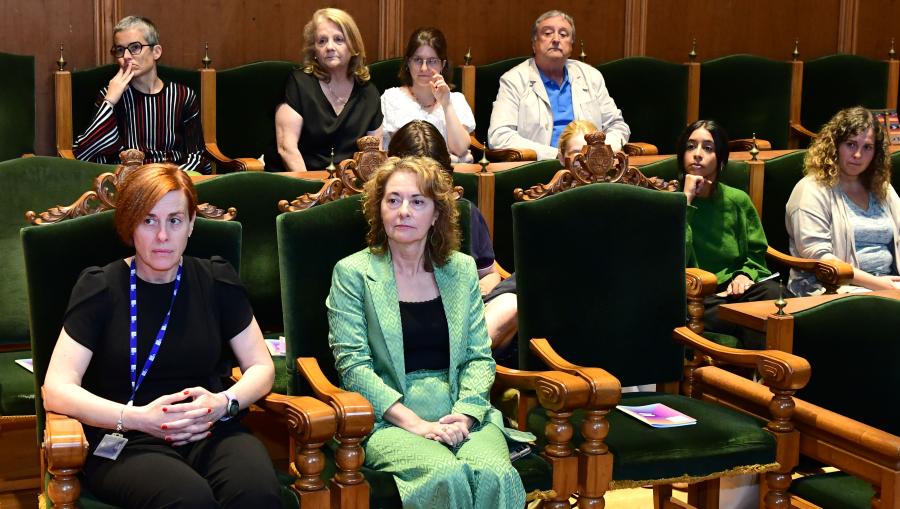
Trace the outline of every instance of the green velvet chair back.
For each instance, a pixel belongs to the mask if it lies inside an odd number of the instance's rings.
[[[454,185],[463,187],[463,197],[477,204],[478,196],[478,178],[476,175],[469,173],[465,173],[455,172],[453,175],[453,181]]]
[[[891,164],[892,170],[891,179],[894,190],[900,193],[900,151],[896,151],[891,157]]]
[[[630,139],[650,143],[656,146],[661,154],[674,153],[677,137],[687,123],[688,81],[688,69],[686,65],[672,63],[650,57],[628,57],[596,66],[603,75],[608,91],[623,115],[631,130]]]
[[[493,107],[499,88],[499,81],[502,75],[530,57],[515,57],[475,67],[475,105],[473,113],[476,123],[475,137],[482,143],[486,143],[489,124]]]
[[[888,67],[886,62],[856,55],[842,54],[835,54],[804,62],[800,119],[803,126],[816,133],[838,110],[858,105],[872,109],[886,108]]]
[[[99,91],[108,85],[109,81],[117,71],[117,64],[108,64],[102,66],[71,72],[73,140],[86,130],[97,110],[95,105]],[[198,106],[201,98],[200,75],[198,70],[176,68],[158,64],[157,68],[159,77],[164,81],[172,81],[188,86],[197,94]]]
[[[221,207],[235,207],[238,213],[234,220],[242,224],[241,278],[248,291],[250,301],[256,318],[263,332],[268,336],[284,332],[275,221],[280,212],[277,207],[279,200],[291,200],[305,193],[318,191],[322,186],[322,181],[294,178],[274,173],[258,172],[238,172],[205,180],[196,185],[200,202],[209,202]]]
[[[0,257],[0,296],[0,345],[28,345],[29,339],[26,277],[19,231],[27,225],[24,214],[28,209],[39,213],[53,206],[70,204],[91,187],[94,177],[104,172],[113,171],[115,167],[51,157],[38,156],[11,160],[0,163],[0,186],[4,191],[4,196],[0,203]]]
[[[699,115],[701,119],[712,119],[724,126],[731,139],[751,138],[754,132],[758,138],[769,140],[773,149],[787,149],[789,133],[791,84],[792,70],[790,63],[752,55],[731,55],[701,63]]]
[[[806,153],[805,149],[765,161],[762,210],[761,220],[769,245],[774,248],[784,253],[789,253],[789,246],[790,242],[785,224],[785,210],[787,202],[797,182],[803,178],[803,161]]]
[[[379,94],[383,94],[385,90],[394,87],[400,86],[401,84],[398,74],[404,59],[401,57],[394,58],[373,62],[368,64],[370,76],[370,81],[375,85],[379,92]]]
[[[546,338],[561,356],[581,365],[603,367],[618,378],[624,386],[680,380],[684,357],[683,347],[672,340],[672,329],[684,325],[687,314],[685,292],[685,199],[683,194],[656,191],[623,184],[592,184],[533,201],[518,203],[512,207],[516,261],[520,366],[524,369],[544,369],[531,353],[528,344],[530,338]]]
[[[24,154],[34,152],[35,124],[35,76],[34,57],[29,55],[17,55],[0,52],[0,73],[4,78],[0,83],[0,161],[21,157]]]
[[[900,344],[897,340],[897,333],[900,329],[900,300],[866,295],[837,299],[794,314],[793,353],[808,360],[813,368],[813,375],[806,387],[797,393],[797,397],[895,435],[900,435],[900,408],[891,395],[893,388],[900,387]]]
[[[60,332],[71,292],[82,270],[91,266],[102,266],[117,259],[131,255],[134,251],[120,242],[114,230],[112,210],[48,225],[27,227],[21,231],[28,291],[28,314],[30,326],[36,389],[35,408],[38,418],[38,438],[43,436],[44,411],[40,391],[52,352]],[[194,229],[185,254],[205,258],[215,255],[221,256],[240,269],[241,227],[238,223],[197,218]]]
[[[557,160],[546,160],[526,164],[504,171],[495,173],[494,214],[494,228],[493,239],[495,258],[503,268],[511,272],[515,271],[515,258],[513,246],[513,222],[511,208],[515,200],[512,192],[517,188],[526,189],[534,185],[547,183],[562,167]]]
[[[749,193],[750,181],[750,168],[748,162],[730,160],[727,165],[721,177],[721,182],[727,185]],[[649,177],[658,177],[667,181],[672,180],[677,180],[679,176],[676,157],[673,156],[638,168],[643,174]]]
[[[332,383],[339,386],[340,381],[334,366],[334,359],[328,344],[328,320],[325,302],[330,290],[332,270],[338,261],[366,247],[367,222],[362,212],[361,195],[355,195],[304,210],[279,215],[276,220],[286,344],[286,358],[315,357],[322,370]],[[288,395],[311,395],[311,390],[292,362],[287,364],[288,376]],[[463,240],[460,251],[468,252],[469,213],[468,202],[459,201],[460,225]]]
[[[284,101],[287,80],[295,66],[293,62],[279,61],[262,61],[216,72],[216,140],[221,152],[229,157],[250,157],[257,158],[275,146],[275,111],[277,106]]]

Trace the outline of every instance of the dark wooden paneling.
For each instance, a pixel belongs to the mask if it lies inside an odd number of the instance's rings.
[[[93,0],[37,0],[33,1],[9,0],[0,0],[0,51],[18,54],[35,56],[35,71],[36,127],[35,151],[39,154],[55,154],[53,84],[52,74],[56,69],[55,62],[59,56],[58,47],[60,42],[65,44],[65,58],[69,62],[67,69],[91,67],[94,59]]]
[[[891,38],[895,38],[895,51],[900,52],[900,0],[867,0],[859,4],[857,39],[857,54],[878,59],[887,59],[890,46]]]
[[[675,62],[686,62],[692,37],[696,37],[698,60],[703,61],[730,54],[750,53],[780,60],[789,60],[795,37],[799,37],[801,58],[806,60],[837,52],[840,0],[683,0],[675,2],[664,0],[651,0],[648,10],[646,50],[647,55]]]
[[[268,0],[264,1],[244,0],[193,0],[189,2],[174,2],[170,0],[125,0],[122,13],[143,15],[152,19],[157,26],[164,51],[161,61],[174,67],[200,68],[204,42],[209,42],[211,59],[215,68],[224,69],[259,60],[289,60],[298,62],[301,58],[303,28],[315,10],[325,5],[321,2],[309,0],[284,2]],[[378,41],[378,1],[332,1],[331,6],[347,10],[355,19],[363,37],[368,60],[377,59]]]
[[[471,46],[473,64],[483,64],[515,56],[532,54],[530,36],[534,20],[551,6],[547,4],[515,1],[505,2],[493,2],[481,0],[437,0],[424,4],[404,3],[404,41],[416,28],[424,26],[436,26],[444,32],[448,40],[448,52],[453,64],[461,64],[467,48]],[[604,61],[623,57],[624,44],[625,0],[600,0],[582,1],[571,0],[554,3],[552,7],[565,11],[575,19],[577,40],[572,56],[580,54],[580,41],[584,43],[589,62]]]

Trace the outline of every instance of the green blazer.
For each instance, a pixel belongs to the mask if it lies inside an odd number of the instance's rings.
[[[395,277],[389,252],[384,255],[374,255],[367,248],[338,262],[333,272],[332,284],[327,301],[329,324],[329,341],[343,388],[363,395],[374,407],[377,429],[388,424],[383,419],[384,411],[401,399],[407,387],[401,322]],[[450,349],[449,383],[454,401],[452,412],[470,415],[479,422],[492,422],[504,430],[502,415],[489,404],[489,392],[494,380],[496,365],[491,355],[490,342],[485,325],[482,301],[475,262],[470,256],[454,251],[444,266],[435,268],[435,276],[448,322]],[[516,440],[529,440],[527,436],[520,437],[506,433]]]

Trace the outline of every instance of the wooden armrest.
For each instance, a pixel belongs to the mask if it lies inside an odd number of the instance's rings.
[[[794,257],[779,251],[769,246],[766,253],[768,258],[797,270],[810,272],[814,272],[818,281],[820,281],[829,293],[834,293],[839,286],[849,283],[853,278],[854,270],[852,266],[845,262],[837,260],[820,260]]]
[[[810,139],[814,138],[816,134],[798,123],[790,122],[790,128],[793,134],[798,135],[803,138]]]
[[[491,162],[505,162],[528,161],[537,161],[537,155],[535,151],[530,149],[521,149],[511,148],[509,149],[487,149],[485,156]]]
[[[751,368],[755,368],[762,377],[765,385],[774,389],[785,391],[795,391],[804,387],[809,380],[811,372],[810,365],[805,359],[792,354],[776,350],[748,350],[726,347],[710,341],[695,333],[687,327],[679,327],[673,330],[673,339],[710,357],[720,363]]]
[[[617,378],[601,368],[579,366],[571,363],[563,358],[556,352],[545,338],[533,338],[530,342],[530,348],[541,360],[554,370],[578,376],[589,384],[591,391],[588,406],[592,408],[610,408],[618,404],[621,398],[621,384]]]
[[[813,435],[827,442],[839,442],[846,447],[853,447],[860,456],[894,468],[900,460],[900,437],[886,432],[800,399],[794,398],[795,405],[792,420],[800,429],[801,433]],[[752,381],[716,367],[709,366],[698,369],[694,372],[696,378],[695,382],[720,390],[720,394],[727,394],[726,400],[759,417],[765,418],[773,395],[766,387]]]
[[[75,159],[74,152],[70,149],[60,149],[56,152],[58,152],[58,156],[65,159],[69,159],[73,160]]]
[[[370,433],[374,426],[375,417],[373,407],[363,396],[358,393],[346,391],[332,384],[323,373],[316,359],[311,357],[301,357],[296,360],[297,368],[307,381],[318,398],[330,404],[334,407],[337,417],[337,433],[344,437],[363,437]]]
[[[217,167],[226,170],[225,172],[240,171],[264,171],[264,164],[258,159],[254,158],[238,158],[232,159],[224,155],[215,143],[205,143],[205,153]]]
[[[715,293],[717,285],[717,279],[715,275],[702,269],[696,268],[685,268],[686,284],[686,293],[689,298],[704,298]]]
[[[287,410],[288,402],[296,397],[272,392],[271,392],[262,399],[255,402],[256,405],[268,411],[271,411],[279,415],[284,415]],[[239,367],[234,367],[230,378],[233,383],[237,383],[242,377],[242,373]]]
[[[590,394],[590,387],[586,381],[577,376],[559,371],[525,371],[508,368],[497,365],[496,382],[506,387],[535,391],[539,402],[543,408],[549,409],[558,412],[565,412],[585,407],[588,402]]]
[[[83,465],[87,454],[88,444],[84,433],[82,424],[74,418],[47,411],[46,418],[43,447],[48,466],[51,470],[58,469],[80,469]]]
[[[730,140],[728,144],[729,146],[729,150],[734,152],[743,151],[748,151],[752,149],[754,144],[754,139],[742,138],[738,139]],[[764,139],[757,138],[755,141],[757,149],[761,151],[766,150],[771,150],[772,148],[770,142]]]
[[[658,155],[658,148],[653,144],[641,142],[629,142],[624,145],[622,149],[628,156],[653,155]]]
[[[495,260],[494,265],[494,271],[498,273],[500,275],[501,279],[507,279],[510,277],[511,273],[510,273],[506,270]]]
[[[333,407],[317,399],[306,396],[296,396],[288,399],[285,404],[289,430],[299,444],[323,443],[331,439],[335,433],[337,426],[335,411]]]

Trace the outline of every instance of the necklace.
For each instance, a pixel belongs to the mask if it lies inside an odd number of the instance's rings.
[[[409,94],[420,107],[421,108],[426,111],[430,110],[437,102],[437,99],[432,96],[431,103],[425,104],[420,100],[418,96],[411,87],[408,90]]]
[[[326,89],[329,94],[333,100],[337,105],[342,106],[346,104],[348,97],[344,97],[338,94],[334,89],[330,80],[325,82]],[[352,86],[351,89],[352,92]]]

